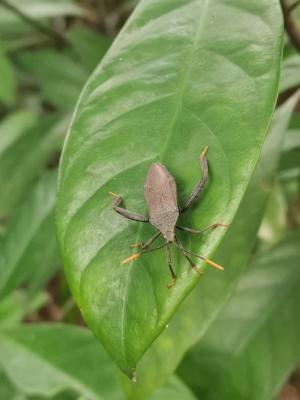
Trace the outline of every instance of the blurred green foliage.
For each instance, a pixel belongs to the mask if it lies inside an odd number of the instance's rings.
[[[137,368],[138,382],[134,384],[121,374],[102,346],[85,326],[70,293],[63,273],[55,233],[54,213],[59,159],[73,111],[83,87],[93,71],[102,59],[138,1],[40,0],[0,0],[0,398],[7,400],[41,400],[46,398],[56,400],[119,400],[123,399],[174,400],[270,400],[275,397],[299,362],[300,354],[299,336],[300,328],[299,280],[300,170],[300,122],[297,90],[300,86],[300,56],[286,37],[282,66],[279,100],[281,106],[277,109],[259,160],[230,226],[219,245],[214,257],[228,266],[225,277],[209,271],[181,305],[165,329],[147,351]],[[250,16],[254,5],[250,0],[245,2]],[[155,1],[143,0],[150,10]],[[300,8],[292,13],[297,23]],[[259,33],[259,40],[264,41],[264,30]],[[223,26],[224,40],[229,26]],[[162,8],[174,3],[166,0]],[[179,25],[169,36],[175,35]]]

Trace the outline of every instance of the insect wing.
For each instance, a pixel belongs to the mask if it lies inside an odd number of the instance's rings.
[[[170,211],[178,210],[177,201],[177,195],[176,184],[174,179],[167,169],[162,164],[156,163],[150,167],[146,180],[144,188],[145,197],[148,205],[150,219],[156,219],[157,217]]]

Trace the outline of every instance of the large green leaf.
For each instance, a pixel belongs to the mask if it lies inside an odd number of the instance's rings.
[[[163,162],[175,177],[179,187],[179,197],[181,201],[191,190],[200,176],[198,161],[200,150],[209,145],[210,184],[201,202],[189,212],[182,223],[201,228],[213,222],[230,222],[237,209],[257,161],[271,116],[277,92],[278,71],[281,53],[281,12],[277,1],[259,0],[243,3],[237,0],[218,1],[200,0],[193,1],[181,0],[153,1],[145,0],[140,2],[127,24],[84,89],[75,113],[62,159],[57,210],[58,235],[68,280],[75,298],[87,322],[122,369],[130,376],[144,352],[164,328],[180,303],[200,278],[181,257],[174,256],[174,267],[178,277],[176,285],[169,291],[166,286],[170,279],[164,254],[160,252],[143,257],[135,265],[121,266],[120,261],[128,255],[130,243],[146,239],[154,230],[150,227],[132,223],[115,214],[107,194],[109,190],[123,194],[129,209],[146,214],[143,192],[143,183],[150,164],[156,161]],[[208,257],[215,249],[225,230],[215,230],[202,239],[194,238],[193,250]]]
[[[0,274],[0,298],[2,298],[27,280],[32,274],[34,281],[42,275],[41,279],[47,279],[58,263],[58,254],[54,226],[54,207],[56,196],[56,173],[51,173],[46,175],[33,189],[13,215],[9,223],[6,234],[1,243]]]
[[[275,396],[295,365],[299,362],[300,352],[299,336],[300,332],[300,293],[299,289],[300,277],[299,263],[300,251],[299,247],[300,231],[275,247],[259,255],[241,279],[233,297],[203,338],[187,355],[179,370],[181,374],[203,400],[221,399],[250,400],[271,400]]]
[[[279,108],[274,115],[270,132],[263,147],[261,156],[249,185],[233,221],[227,231],[224,238],[215,255],[216,259],[226,267],[224,276],[215,271],[207,271],[204,278],[191,293],[181,306],[166,328],[146,353],[137,368],[137,384],[131,384],[125,380],[127,390],[131,399],[140,400],[157,387],[163,384],[170,374],[174,371],[187,350],[199,340],[232,294],[237,282],[251,255],[267,202],[274,186],[274,179],[278,166],[283,139],[291,117],[293,110],[299,99],[299,93]]]

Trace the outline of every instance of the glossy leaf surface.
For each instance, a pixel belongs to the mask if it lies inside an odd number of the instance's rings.
[[[209,149],[210,182],[201,201],[189,212],[181,223],[198,228],[217,222],[229,223],[234,216],[255,166],[270,120],[277,92],[277,81],[281,50],[281,16],[278,1],[256,0],[246,4],[236,0],[189,1],[185,0],[151,1],[140,1],[135,11],[84,89],[77,107],[63,154],[60,179],[57,212],[58,235],[68,280],[74,296],[90,326],[122,369],[130,376],[146,349],[162,330],[180,303],[200,278],[181,257],[174,253],[174,266],[178,279],[171,291],[165,287],[170,281],[164,253],[159,252],[143,257],[133,265],[121,266],[120,261],[129,255],[128,244],[146,240],[153,232],[152,227],[135,224],[121,218],[112,211],[108,190],[122,194],[129,209],[143,214],[147,212],[143,195],[143,184],[149,166],[157,160],[165,164],[178,183],[179,203],[186,197],[199,178],[199,154],[207,144]],[[193,239],[192,250],[209,257],[225,231],[216,230],[201,238]]]
[[[292,370],[299,361],[300,353],[299,337],[300,331],[300,296],[299,287],[300,277],[299,262],[300,252],[299,247],[300,233],[298,232],[280,244],[259,255],[242,277],[232,298],[202,339],[187,355],[179,370],[181,374],[202,400],[229,399],[269,400],[274,398]],[[213,378],[215,385],[210,385]],[[225,336],[224,332],[231,332]]]

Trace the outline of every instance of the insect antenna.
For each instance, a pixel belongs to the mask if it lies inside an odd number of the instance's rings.
[[[188,260],[191,264],[192,265],[191,261],[187,256],[187,255],[191,255],[202,260],[207,264],[215,268],[220,270],[224,270],[224,267],[205,257],[189,251],[183,248],[181,243],[177,236],[175,236],[175,245],[179,250]],[[193,268],[195,269],[195,265]]]

